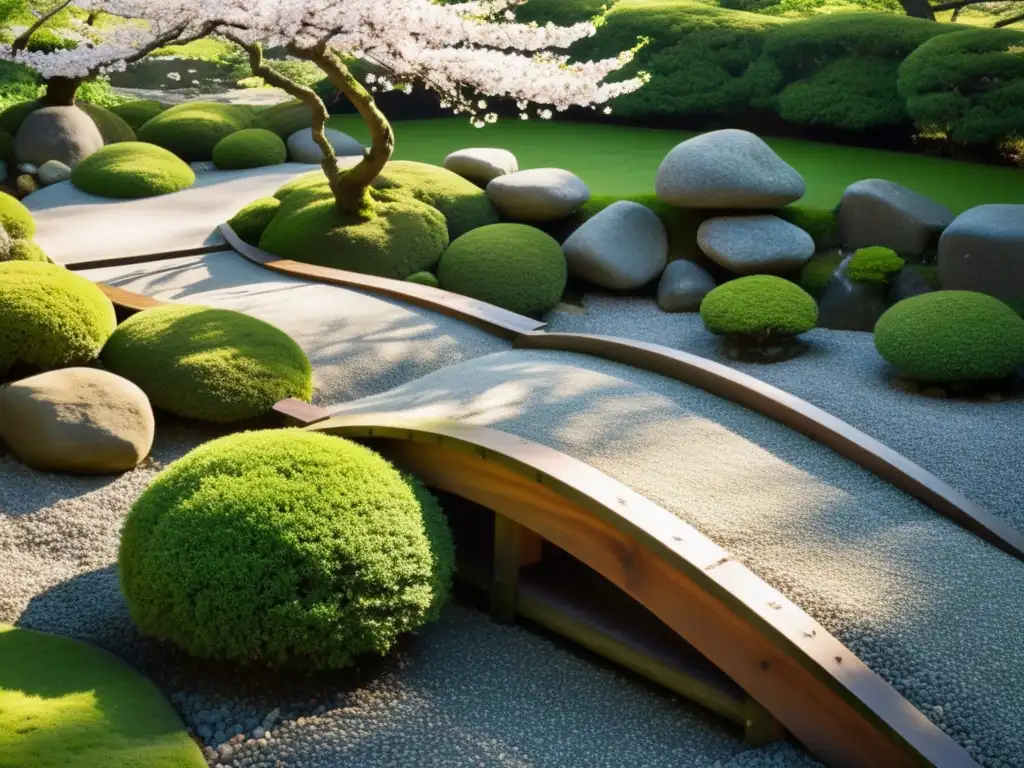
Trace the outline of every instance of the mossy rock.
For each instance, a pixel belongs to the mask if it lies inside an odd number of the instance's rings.
[[[846,266],[846,275],[852,282],[879,285],[885,285],[905,266],[905,261],[892,250],[881,246],[873,246],[860,249],[855,252]]]
[[[384,655],[400,637],[438,616],[450,590],[454,557],[451,534],[436,500],[415,481],[403,475],[370,449],[338,437],[295,430],[266,430],[231,435],[203,445],[164,470],[136,502],[126,520],[118,558],[121,587],[134,621],[145,634],[165,639],[199,657],[290,668],[327,669],[347,667],[368,654]]]
[[[244,242],[257,247],[264,232],[277,213],[281,203],[277,198],[271,197],[258,199],[241,209],[227,222],[236,233]]]
[[[185,162],[169,151],[155,145],[141,142],[125,142],[106,146],[84,159],[73,168],[70,181],[73,185],[87,193],[103,197],[130,199],[145,198],[176,192],[189,187],[196,181],[195,173]]]
[[[567,281],[567,264],[560,245],[549,235],[531,226],[513,223],[498,223],[472,230],[453,241],[442,257],[437,272],[438,281],[443,289],[469,296],[524,315],[538,315],[550,310],[560,301]]]
[[[115,328],[116,320],[113,304],[93,282],[60,266],[29,261],[0,261],[0,379],[6,378],[12,368],[19,367],[34,372],[84,365],[96,359]]]
[[[138,139],[166,148],[187,162],[211,160],[214,148],[224,138],[249,126],[253,116],[253,112],[240,106],[207,102],[191,102],[174,106],[151,118],[138,132]]]
[[[824,292],[835,271],[839,266],[844,257],[840,251],[814,255],[801,270],[799,278],[799,283],[802,288],[815,298],[819,298]]]
[[[108,370],[132,381],[146,393],[154,406],[187,418],[225,423],[251,419],[266,414],[280,399],[295,398],[308,401],[312,394],[312,370],[306,355],[288,335],[274,326],[240,312],[187,305],[166,305],[139,312],[121,324],[103,349],[102,360]]]
[[[165,111],[166,109],[160,102],[153,100],[138,100],[111,107],[110,111],[122,118],[136,133],[150,120]]]
[[[296,98],[279,104],[274,105],[257,113],[252,125],[256,128],[262,128],[273,132],[281,138],[286,139],[295,132],[312,126],[312,113],[311,108]]]
[[[136,135],[131,125],[114,112],[104,107],[86,102],[80,101],[76,105],[87,113],[96,125],[106,145],[124,142],[136,142]]]
[[[879,353],[905,377],[932,383],[954,382],[1005,378],[1024,364],[1024,320],[1008,305],[986,294],[967,291],[937,291],[908,298],[893,305],[879,319],[874,330],[874,342]]]
[[[812,296],[795,283],[776,276],[764,275],[753,275],[736,279],[717,287],[705,296],[700,307],[700,314],[706,328],[713,334],[748,337],[758,342],[798,335],[815,327],[817,320],[817,306]]]
[[[217,168],[223,170],[235,170],[262,167],[281,164],[287,160],[287,149],[284,141],[276,134],[268,130],[256,128],[248,128],[229,135],[220,141],[213,150],[213,161]]]
[[[44,263],[53,263],[39,245],[32,241],[20,239],[11,242],[6,259],[0,253],[0,261],[8,260],[11,261],[24,261]]]
[[[439,287],[439,282],[437,277],[431,272],[424,271],[422,272],[418,272],[406,278],[407,281],[431,287]]]
[[[0,192],[0,225],[12,239],[31,239],[35,233],[35,222],[30,212],[18,199],[4,192]]]

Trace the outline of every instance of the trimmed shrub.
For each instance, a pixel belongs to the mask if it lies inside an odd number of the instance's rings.
[[[169,150],[187,162],[211,160],[214,148],[220,140],[233,133],[248,127],[252,119],[252,111],[235,105],[206,102],[189,102],[172,107],[155,116],[143,125],[137,137],[142,141],[152,143]]]
[[[820,297],[826,288],[832,276],[844,258],[843,254],[837,251],[829,253],[817,254],[810,259],[801,270],[799,281],[800,286],[813,297]]]
[[[157,146],[141,142],[123,142],[104,147],[81,161],[72,169],[71,180],[73,185],[87,193],[103,197],[131,199],[149,197],[171,193],[190,187],[195,181],[195,174],[189,166],[169,151]]]
[[[422,271],[409,276],[406,280],[415,283],[432,287],[439,287],[439,282],[437,277],[431,272]]]
[[[1024,31],[1005,29],[974,29],[954,32],[928,41],[908,56],[899,69],[898,91],[905,97],[909,114],[921,128],[940,132],[955,141],[967,143],[999,143],[1015,138],[1024,138]]]
[[[297,99],[293,99],[273,106],[258,113],[253,122],[253,127],[265,129],[273,132],[283,139],[287,139],[290,135],[298,131],[312,126],[312,111],[307,105]]]
[[[165,111],[165,107],[159,102],[152,100],[139,100],[112,107],[110,111],[122,118],[136,133],[151,119]]]
[[[227,222],[243,241],[254,246],[259,246],[260,240],[264,232],[278,211],[281,204],[276,197],[259,198],[239,211]]]
[[[817,250],[825,250],[839,246],[838,224],[835,209],[796,204],[787,206],[773,213],[800,228],[811,235]]]
[[[35,223],[30,211],[18,200],[5,192],[0,192],[0,225],[12,239],[31,239],[35,233]]]
[[[270,411],[277,401],[291,397],[308,401],[312,394],[312,370],[306,355],[288,335],[274,326],[240,312],[187,305],[165,305],[134,314],[119,326],[103,349],[102,360],[109,370],[134,382],[148,395],[153,405],[187,418],[226,423],[257,417]]]
[[[229,135],[220,141],[214,148],[212,157],[215,165],[222,170],[235,170],[269,166],[284,163],[287,158],[287,150],[284,140],[276,134],[268,130],[256,128],[248,128]]]
[[[937,291],[908,298],[893,305],[879,319],[874,330],[874,342],[877,351],[905,377],[934,383],[1004,378],[1024,364],[1024,320],[1006,304],[986,294],[966,291]]]
[[[59,266],[28,261],[0,261],[0,379],[4,378],[14,366],[25,366],[35,371],[82,365],[95,359],[114,330],[116,323],[114,308],[111,302],[94,283]]]
[[[443,289],[469,296],[524,315],[536,315],[552,309],[560,300],[567,281],[567,264],[559,243],[541,230],[523,224],[499,223],[475,229],[453,241],[441,258],[437,273],[439,284]]]
[[[96,125],[102,136],[105,144],[111,144],[136,141],[135,133],[131,126],[119,116],[107,108],[79,100],[76,105],[88,114]]]
[[[874,246],[860,249],[856,251],[846,266],[847,277],[853,282],[881,285],[887,284],[891,278],[903,268],[905,261],[892,250],[884,247]]]
[[[323,669],[347,667],[366,654],[384,655],[401,636],[437,618],[450,590],[454,556],[451,534],[436,499],[373,451],[338,437],[295,430],[262,430],[223,437],[199,447],[163,471],[135,503],[124,524],[118,560],[121,587],[133,619],[144,633],[171,641],[195,656],[278,667]]]
[[[753,275],[735,279],[716,288],[706,295],[700,305],[700,314],[706,328],[713,334],[751,337],[759,341],[798,335],[811,329],[817,324],[817,306],[811,295],[794,283],[779,277],[767,275]]]

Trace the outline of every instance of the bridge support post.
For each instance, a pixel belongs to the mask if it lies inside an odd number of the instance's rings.
[[[492,617],[497,621],[503,623],[513,623],[516,611],[516,597],[520,568],[540,561],[543,539],[534,532],[505,516],[495,513],[494,540],[493,581],[490,592],[490,609]]]

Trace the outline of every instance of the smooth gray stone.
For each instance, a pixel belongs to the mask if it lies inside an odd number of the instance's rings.
[[[838,217],[838,225],[843,248],[849,250],[872,246],[883,246],[903,254],[919,256],[934,245],[943,231],[954,219],[954,213],[947,207],[894,182],[881,179],[865,179],[850,185],[845,191],[841,200]]]

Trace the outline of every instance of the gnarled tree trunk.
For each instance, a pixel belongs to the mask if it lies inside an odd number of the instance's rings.
[[[901,5],[908,16],[935,21],[935,14],[929,0],[900,0]]]
[[[45,81],[45,92],[40,100],[43,106],[75,106],[75,94],[84,80],[80,78],[53,77]]]

